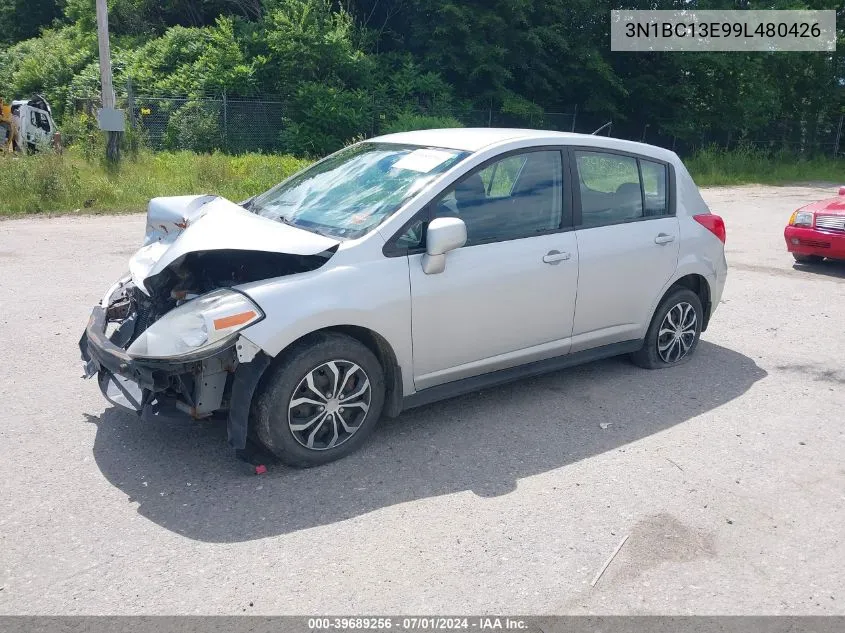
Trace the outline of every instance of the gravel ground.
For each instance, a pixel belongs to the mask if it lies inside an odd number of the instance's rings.
[[[253,476],[227,449],[221,424],[147,422],[106,406],[94,382],[82,382],[76,345],[91,307],[122,270],[144,231],[142,216],[30,219],[0,222],[0,346],[6,351],[0,373],[0,614],[225,614],[384,613],[845,614],[845,442],[841,412],[845,407],[844,264],[798,270],[783,247],[782,227],[792,209],[806,202],[836,194],[830,186],[752,187],[706,189],[704,198],[727,220],[730,273],[723,300],[693,361],[674,371],[648,372],[616,358],[436,404],[384,424],[363,452],[310,472],[273,467],[266,476]],[[595,587],[590,582],[625,535],[631,536]]]

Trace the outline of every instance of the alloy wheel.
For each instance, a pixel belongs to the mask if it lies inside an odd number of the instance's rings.
[[[687,355],[695,340],[697,327],[697,313],[691,304],[686,302],[680,302],[668,310],[660,327],[657,339],[657,347],[660,358],[667,363],[676,363]]]
[[[293,437],[303,446],[312,450],[326,450],[334,448],[349,440],[360,427],[366,418],[370,405],[372,393],[369,377],[360,365],[350,361],[337,359],[323,363],[306,374],[292,394],[288,409],[288,424]]]

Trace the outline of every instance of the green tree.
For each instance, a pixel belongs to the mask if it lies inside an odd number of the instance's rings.
[[[27,97],[35,93],[43,93],[54,108],[54,114],[61,115],[69,94],[69,87],[75,75],[83,69],[96,57],[96,34],[85,32],[73,25],[60,28],[44,30],[41,36],[15,44],[0,54],[0,77],[5,78],[0,84],[0,94],[7,99]]]
[[[334,10],[330,0],[267,0],[263,38],[267,53],[262,75],[262,83],[273,88],[272,92],[285,96],[294,94],[300,84],[307,82],[321,82],[335,86],[350,86],[360,82],[371,69],[369,60],[363,51],[356,47],[354,40],[354,24],[350,15],[342,10]]]
[[[62,15],[60,3],[55,0],[4,0],[0,5],[0,45],[11,44],[38,36],[42,29],[49,26]]]
[[[118,64],[116,75],[121,82],[129,75],[139,91],[150,94],[167,96],[176,95],[201,96],[211,94],[218,95],[224,91],[244,96],[253,94],[259,90],[257,74],[266,60],[263,56],[248,56],[244,48],[233,18],[220,17],[212,27],[172,27],[161,36],[150,41],[127,55],[125,64]]]

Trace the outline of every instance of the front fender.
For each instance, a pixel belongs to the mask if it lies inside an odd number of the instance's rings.
[[[407,257],[386,258],[382,257],[371,261],[359,262],[352,265],[330,263],[319,270],[244,285],[237,287],[255,301],[265,313],[264,319],[243,331],[244,336],[260,347],[265,354],[274,357],[295,341],[314,331],[337,326],[355,326],[368,329],[378,334],[391,346],[403,376],[403,389],[406,394],[412,392],[411,304]]]

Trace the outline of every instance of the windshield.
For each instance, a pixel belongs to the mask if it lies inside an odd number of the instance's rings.
[[[249,210],[261,216],[280,221],[311,231],[340,238],[352,239],[362,236],[380,223],[435,178],[466,157],[469,153],[456,150],[405,145],[374,143],[360,143],[343,150],[255,198],[249,206]]]

